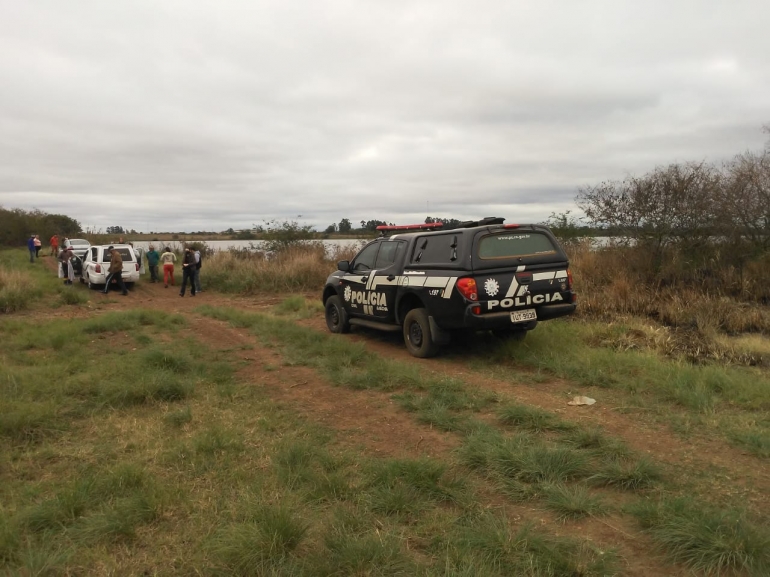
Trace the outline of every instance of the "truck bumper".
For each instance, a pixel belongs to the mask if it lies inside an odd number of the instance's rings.
[[[473,314],[472,309],[478,305],[473,304],[466,307],[465,314],[465,324],[467,327],[479,330],[487,330],[503,328],[512,326],[510,311],[481,314]],[[535,307],[538,321],[548,320],[572,314],[576,309],[576,303],[560,303]],[[525,328],[536,321],[526,321],[515,325]]]

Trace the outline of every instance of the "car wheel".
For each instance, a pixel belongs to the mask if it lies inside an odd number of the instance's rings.
[[[506,340],[521,341],[525,339],[529,330],[523,329],[519,329],[507,328],[505,329],[496,329],[492,330],[493,335],[498,338],[502,340]]]
[[[344,308],[338,295],[333,295],[326,300],[325,307],[325,318],[328,329],[333,333],[348,333],[350,330],[350,326],[347,313]]]
[[[416,308],[407,313],[403,327],[403,334],[406,347],[410,354],[419,358],[426,358],[434,356],[438,353],[440,346],[433,342],[428,315],[424,308]]]

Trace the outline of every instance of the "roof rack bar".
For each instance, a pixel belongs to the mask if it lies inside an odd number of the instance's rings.
[[[443,222],[435,222],[433,223],[422,223],[406,225],[380,225],[376,227],[377,231],[385,232],[396,231],[417,230],[426,229],[437,229],[443,227]]]

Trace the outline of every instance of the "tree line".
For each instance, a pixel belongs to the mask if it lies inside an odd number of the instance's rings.
[[[632,241],[659,256],[673,247],[692,260],[716,262],[721,259],[737,265],[766,254],[770,249],[770,140],[763,151],[750,151],[739,154],[721,165],[703,162],[676,163],[658,167],[642,176],[629,176],[621,180],[608,181],[579,189],[576,202],[585,214],[585,220],[592,226],[605,230],[607,234]]]
[[[31,210],[15,209],[6,209],[0,206],[0,245],[9,246],[17,246],[25,244],[30,235],[35,234],[39,236],[45,246],[49,239],[55,234],[66,236],[75,236],[81,232],[81,227],[78,221],[68,216],[59,214],[49,214],[36,209]]]

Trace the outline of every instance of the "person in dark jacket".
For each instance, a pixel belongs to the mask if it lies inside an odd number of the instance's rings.
[[[192,248],[188,247],[185,250],[183,261],[183,279],[180,292],[180,297],[184,297],[186,286],[189,279],[191,289],[191,294],[194,298],[196,291],[194,280],[195,268],[196,264],[194,252]]]
[[[150,244],[149,246],[149,250],[146,254],[146,256],[151,276],[151,283],[159,282],[158,268],[160,257],[159,253],[155,250],[154,245]]]
[[[108,293],[111,282],[115,280],[122,292],[123,297],[128,294],[126,287],[122,278],[123,262],[121,254],[111,246],[107,248],[109,249],[111,256],[110,264],[104,290],[104,294]]]

